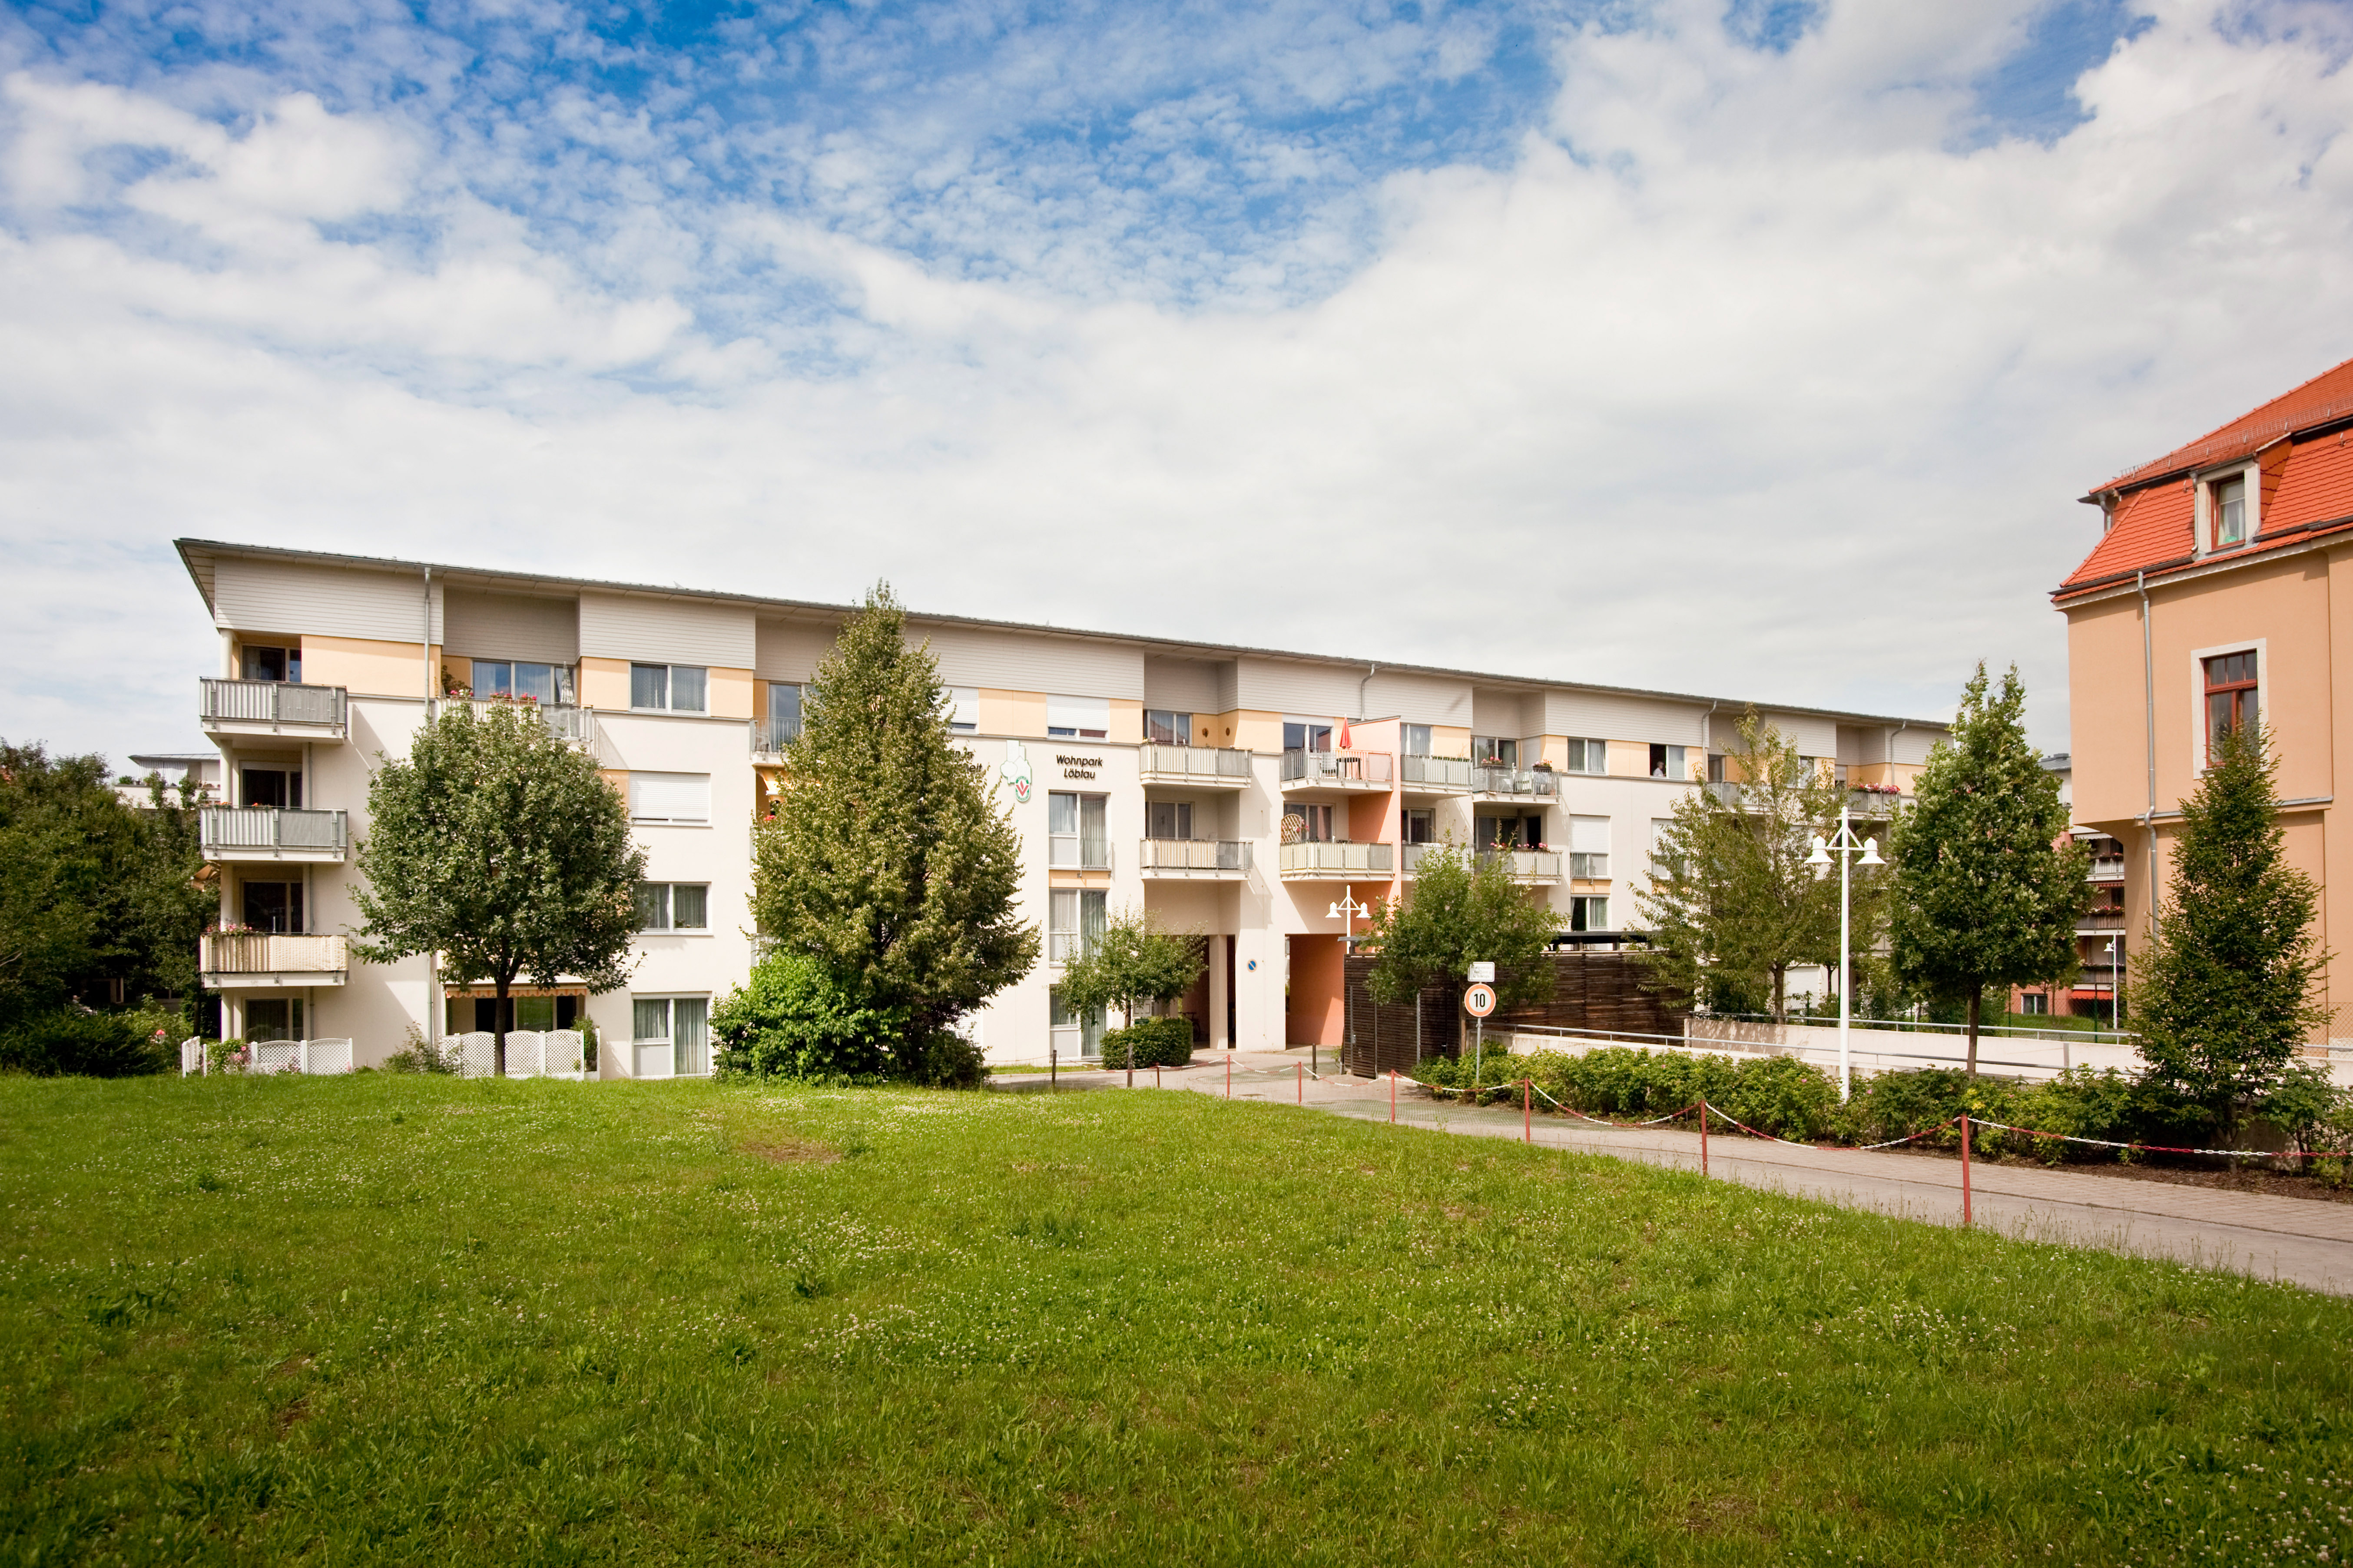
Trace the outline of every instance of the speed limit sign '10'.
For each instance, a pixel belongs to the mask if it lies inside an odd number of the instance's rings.
[[[1473,1017],[1483,1018],[1494,1010],[1497,999],[1494,990],[1484,983],[1471,984],[1465,993],[1463,1006]]]

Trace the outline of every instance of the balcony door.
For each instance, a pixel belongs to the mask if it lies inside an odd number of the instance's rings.
[[[1193,837],[1193,805],[1188,802],[1146,802],[1147,838],[1158,840],[1190,840]]]
[[[241,769],[242,803],[245,806],[300,810],[302,805],[302,774],[301,770],[278,767],[247,766]]]
[[[246,881],[243,886],[243,922],[250,931],[273,934],[301,934],[304,931],[304,888],[300,881]]]

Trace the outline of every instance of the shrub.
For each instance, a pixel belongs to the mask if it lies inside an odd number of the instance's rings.
[[[1108,1069],[1185,1065],[1191,1060],[1195,1046],[1191,1018],[1180,1016],[1137,1018],[1123,1028],[1106,1032],[1102,1041],[1102,1065]]]
[[[154,1040],[152,1023],[137,1016],[79,1011],[70,1007],[33,1015],[0,1036],[0,1069],[46,1076],[130,1077],[161,1073],[176,1063],[173,1045]]]
[[[925,1040],[916,1057],[915,1081],[926,1087],[944,1089],[976,1089],[981,1087],[988,1075],[980,1047],[952,1031],[939,1031]]]
[[[410,1025],[403,1047],[387,1057],[383,1065],[383,1071],[402,1074],[453,1074],[459,1068],[454,1053],[436,1049],[415,1025]]]
[[[888,1073],[893,1047],[907,1032],[904,1015],[867,1005],[843,990],[814,958],[795,952],[775,952],[755,964],[744,985],[725,996],[710,1015],[711,1036],[717,1048],[716,1073],[721,1077],[747,1076],[828,1080],[877,1081]],[[929,1076],[932,1053],[946,1049],[934,1041],[916,1058],[921,1075]]]

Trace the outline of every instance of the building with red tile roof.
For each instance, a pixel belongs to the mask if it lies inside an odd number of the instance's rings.
[[[2069,626],[2073,817],[2083,833],[2116,840],[2124,896],[2111,918],[2134,949],[2145,942],[2185,797],[2194,791],[2216,733],[2258,716],[2273,734],[2289,858],[2323,885],[2321,945],[2339,923],[2333,889],[2353,900],[2352,847],[2327,831],[2337,770],[2353,768],[2353,681],[2337,679],[2353,658],[2353,361],[2348,361],[2170,452],[2106,481],[2082,499],[2101,509],[2101,539],[2052,596]],[[2330,1037],[2353,1036],[2353,1026],[2337,1024]],[[2341,929],[2353,930],[2353,903],[2348,903]]]

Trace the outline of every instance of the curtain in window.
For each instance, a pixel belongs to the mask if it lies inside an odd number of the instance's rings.
[[[1107,832],[1107,797],[1096,795],[1080,796],[1081,865],[1088,867],[1103,867],[1109,865],[1109,847]]]
[[[672,1004],[673,1014],[674,1072],[680,1076],[700,1076],[710,1072],[707,1026],[709,1002],[704,998],[678,998]]]
[[[707,926],[707,886],[681,884],[671,889],[671,911],[673,927],[683,930],[701,930]]]
[[[673,710],[701,712],[707,710],[707,670],[698,667],[672,666],[670,670],[670,706]]]
[[[632,664],[631,668],[631,707],[644,709],[664,709],[669,706],[668,692],[670,671],[667,666]]]
[[[1107,923],[1107,892],[1084,889],[1080,895],[1081,938],[1083,952],[1092,953],[1099,949]]]
[[[644,931],[662,931],[670,928],[669,887],[665,884],[641,882],[637,885],[638,928]]]
[[[670,1038],[670,1002],[666,998],[639,998],[633,1001],[634,1026],[633,1034],[637,1041],[664,1041]]]

